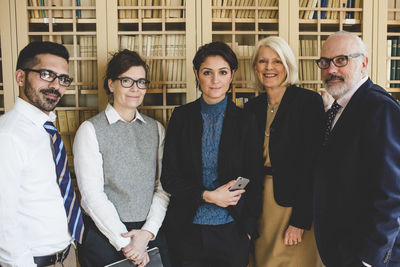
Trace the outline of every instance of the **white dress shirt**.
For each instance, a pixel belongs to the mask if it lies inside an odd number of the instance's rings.
[[[99,230],[108,238],[110,243],[118,250],[128,245],[131,239],[120,236],[122,233],[126,233],[127,229],[121,221],[114,205],[107,197],[104,190],[103,162],[93,124],[89,121],[85,121],[79,128],[76,134],[73,147],[74,153],[74,164],[79,188],[82,196],[81,205],[95,223]],[[169,202],[169,195],[162,188],[160,181],[161,165],[165,134],[165,130],[161,124],[157,121],[159,141],[157,169],[157,174],[152,202],[146,221],[142,228],[152,233],[155,238],[164,219]],[[113,107],[109,104],[105,110],[105,114],[109,124],[115,123],[119,120],[129,123],[135,123],[136,119],[145,122],[145,120],[136,109],[136,116],[134,120],[130,122],[124,121]]]
[[[40,256],[49,255],[66,248],[73,238],[69,234],[66,214],[56,174],[51,138],[42,125],[47,121],[54,121],[56,116],[52,112],[48,115],[22,99],[18,98],[13,109],[0,118],[0,247],[0,265],[4,267],[9,266],[19,266],[24,267],[35,266],[32,256]]]

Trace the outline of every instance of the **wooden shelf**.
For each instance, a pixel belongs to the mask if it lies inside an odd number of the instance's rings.
[[[300,79],[299,84],[314,90],[322,88],[320,71],[315,64],[315,59],[319,58],[322,43],[331,34],[340,30],[350,31],[364,38],[370,58],[370,77],[395,95],[400,91],[399,86],[391,89],[390,84],[397,84],[398,80],[387,80],[387,65],[392,61],[400,61],[400,55],[388,57],[386,45],[379,41],[400,37],[400,19],[389,19],[389,12],[400,12],[400,7],[388,7],[391,0],[364,0],[356,1],[360,6],[346,7],[348,0],[336,0],[326,7],[321,7],[321,0],[316,1],[315,7],[309,1],[273,0],[275,1],[249,0],[244,7],[244,1],[238,0],[225,1],[177,0],[157,0],[154,6],[145,6],[146,0],[138,0],[138,6],[119,6],[118,1],[96,0],[92,6],[75,6],[74,1],[72,6],[27,6],[28,1],[20,1],[14,0],[4,13],[10,20],[4,24],[19,24],[15,47],[20,49],[30,41],[45,39],[68,44],[71,53],[70,62],[70,71],[75,80],[66,93],[65,106],[60,110],[76,110],[81,117],[84,110],[93,110],[93,106],[85,106],[86,101],[97,104],[97,110],[103,110],[107,102],[107,97],[102,87],[102,80],[110,53],[121,48],[121,39],[136,42],[134,47],[152,68],[150,89],[147,90],[148,99],[143,111],[162,111],[162,115],[148,113],[166,124],[169,114],[175,106],[192,101],[201,95],[195,87],[195,79],[192,68],[192,58],[200,45],[216,40],[228,42],[237,54],[240,66],[233,83],[232,98],[241,97],[255,97],[258,93],[254,84],[256,80],[250,66],[251,55],[255,44],[261,39],[271,35],[280,36],[287,40],[294,52],[299,64]],[[0,95],[7,100],[7,108],[11,107],[18,89],[13,87],[10,94],[8,80],[4,85],[5,90],[0,90]],[[96,75],[90,79],[83,79],[81,69],[91,65]],[[96,45],[95,51],[86,51],[81,46],[81,41],[86,38]],[[48,18],[31,17],[34,12],[44,11]],[[10,8],[16,8],[16,21],[12,23]],[[92,12],[85,14],[85,18],[79,18],[76,12]],[[337,16],[334,18],[321,18],[322,13]],[[304,48],[305,42],[312,42],[307,44],[312,51],[305,52]],[[14,54],[14,66],[17,52],[7,48],[8,53]],[[60,11],[69,13],[68,17],[60,17]],[[175,76],[178,69],[187,76]],[[173,46],[181,46],[180,51],[174,51]],[[13,77],[12,72],[8,72],[4,77]],[[172,99],[179,102],[173,105],[169,104]],[[1,58],[0,63],[9,64],[9,58],[3,63]],[[302,70],[308,67],[307,76]],[[172,75],[169,68],[176,68]],[[0,102],[1,108],[5,105]]]

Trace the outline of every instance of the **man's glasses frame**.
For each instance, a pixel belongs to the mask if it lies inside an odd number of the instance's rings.
[[[320,69],[328,69],[330,66],[331,61],[335,66],[339,68],[344,67],[348,64],[349,58],[356,58],[362,56],[364,56],[364,54],[360,53],[353,53],[355,54],[343,55],[339,55],[332,58],[321,57],[321,58],[316,60],[316,63]]]
[[[150,81],[146,79],[142,78],[135,80],[129,77],[119,77],[121,78],[116,78],[112,80],[119,80],[122,87],[127,88],[131,88],[135,82],[138,88],[142,90],[146,90],[148,87],[150,83]]]
[[[41,69],[37,70],[28,68],[22,69],[22,71],[29,72],[34,72],[39,73],[40,78],[45,81],[49,82],[53,82],[54,80],[58,78],[60,86],[69,87],[73,80],[73,78],[65,74],[57,75],[54,71],[46,69]]]

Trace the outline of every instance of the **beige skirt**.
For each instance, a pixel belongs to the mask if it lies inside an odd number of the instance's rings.
[[[302,243],[292,246],[284,246],[284,234],[288,226],[292,208],[279,206],[275,201],[273,191],[273,183],[272,176],[266,176],[264,185],[263,202],[263,208],[261,217],[259,221],[259,229],[260,237],[255,240],[255,253],[251,257],[249,266],[254,267],[321,267],[323,266],[317,250],[313,229],[304,231]]]

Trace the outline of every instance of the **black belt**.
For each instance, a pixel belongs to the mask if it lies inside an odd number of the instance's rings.
[[[37,267],[41,267],[46,266],[53,265],[57,262],[61,262],[62,263],[67,257],[69,253],[70,247],[72,245],[69,245],[63,250],[52,255],[44,256],[38,256],[34,257],[34,261],[37,265]]]
[[[264,175],[273,175],[273,168],[271,167],[264,166]]]

